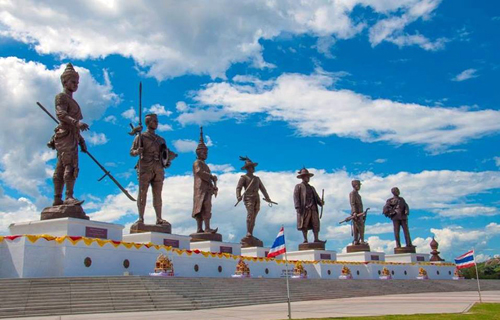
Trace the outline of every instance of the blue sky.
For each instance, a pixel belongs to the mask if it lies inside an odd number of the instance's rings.
[[[393,249],[392,225],[380,212],[393,186],[398,186],[411,208],[410,228],[420,252],[430,252],[428,244],[433,235],[441,244],[442,255],[449,259],[475,246],[482,259],[499,254],[500,122],[498,79],[500,72],[500,5],[492,2],[421,0],[344,0],[303,3],[292,1],[226,1],[153,4],[140,1],[125,4],[109,1],[62,3],[23,1],[0,4],[0,133],[0,233],[7,234],[9,223],[38,218],[40,210],[51,203],[55,154],[45,147],[54,125],[36,106],[37,100],[53,111],[53,98],[61,89],[59,78],[65,63],[72,62],[80,73],[80,89],[75,95],[92,130],[86,137],[90,150],[132,192],[136,192],[134,160],[128,153],[133,139],[127,134],[130,122],[136,122],[139,81],[143,81],[143,107],[160,113],[161,134],[179,155],[167,171],[164,188],[164,217],[172,223],[175,233],[188,234],[195,230],[195,222],[190,216],[192,205],[192,183],[191,168],[200,125],[204,126],[210,146],[209,162],[219,178],[220,196],[214,200],[213,221],[227,241],[238,242],[245,232],[245,214],[242,206],[234,208],[236,183],[241,172],[238,155],[247,155],[259,164],[257,171],[278,206],[261,208],[255,234],[270,246],[281,224],[285,224],[290,251],[295,249],[302,236],[296,229],[292,195],[296,172],[304,165],[316,173],[311,182],[318,190],[325,189],[326,203],[321,234],[330,249],[340,251],[350,242],[349,226],[337,226],[349,210],[350,179],[362,179],[364,207],[371,207],[366,233],[372,248],[389,252]],[[97,181],[102,172],[83,153],[80,158],[81,173],[76,186],[76,195],[85,200],[84,209],[94,219],[131,225],[136,219],[135,204],[124,197],[110,180]],[[145,215],[152,222],[154,214],[150,205]]]

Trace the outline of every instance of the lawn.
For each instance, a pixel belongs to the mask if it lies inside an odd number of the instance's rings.
[[[437,314],[403,315],[380,316],[368,317],[350,317],[332,318],[310,319],[307,320],[328,320],[330,319],[335,320],[343,319],[350,320],[397,320],[401,319],[408,320],[418,320],[422,319],[429,320],[441,320],[445,319],[456,320],[487,320],[500,319],[500,303],[482,303],[480,304],[475,304],[467,313],[461,314]]]

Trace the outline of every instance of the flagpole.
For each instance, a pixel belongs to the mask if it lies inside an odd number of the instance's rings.
[[[475,259],[475,252],[473,248],[474,263],[476,274],[476,276],[478,288],[479,299],[480,303],[482,303],[482,299],[480,285],[478,272],[477,263]]]
[[[286,246],[286,239],[284,231],[284,227],[282,224],[284,238],[285,240],[285,253],[286,275],[286,282],[287,292],[288,310],[288,319],[292,319],[291,316],[291,307],[290,296],[289,283],[288,264]]]

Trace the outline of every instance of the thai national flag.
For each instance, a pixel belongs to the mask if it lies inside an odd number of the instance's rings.
[[[475,265],[474,252],[474,250],[472,250],[456,258],[455,259],[456,268],[458,269],[467,268],[471,267]]]
[[[286,252],[285,240],[284,231],[284,227],[281,227],[281,228],[274,242],[272,247],[267,256],[268,257],[270,258],[275,257],[282,254]]]

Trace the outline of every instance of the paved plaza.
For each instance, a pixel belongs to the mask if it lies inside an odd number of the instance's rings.
[[[332,317],[370,316],[404,314],[456,313],[466,312],[478,299],[478,292],[438,292],[433,293],[375,296],[369,297],[308,301],[296,302],[292,303],[292,313],[293,319]],[[60,316],[55,316],[24,318],[12,318],[10,319],[39,320],[96,320],[100,319],[113,320],[146,320],[167,319],[171,320],[190,319],[216,320],[221,319],[244,319],[275,320],[287,318],[287,303],[261,305],[189,311],[168,311],[92,314]],[[482,291],[483,302],[491,302],[500,303],[500,291]]]

